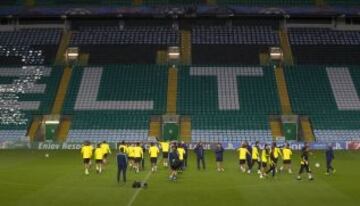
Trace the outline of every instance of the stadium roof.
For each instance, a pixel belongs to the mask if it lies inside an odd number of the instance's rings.
[[[156,16],[187,17],[216,15],[217,16],[268,15],[277,15],[282,16],[286,15],[297,16],[337,16],[341,15],[350,16],[360,16],[360,1],[354,0],[349,0],[345,1],[339,0],[326,0],[322,1],[308,0],[300,0],[296,1],[286,0],[256,0],[252,1],[248,0],[220,0],[216,1],[204,0],[161,0],[157,1],[139,0],[45,0],[34,0],[30,1],[20,0],[15,1],[11,0],[2,0],[0,4],[0,16],[72,16],[115,16],[119,17],[126,16]]]

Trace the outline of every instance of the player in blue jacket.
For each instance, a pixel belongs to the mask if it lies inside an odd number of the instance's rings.
[[[332,160],[333,161],[335,157],[334,158],[334,153],[333,148],[331,144],[329,144],[325,152],[326,160],[326,164],[327,168],[326,175],[329,175],[331,173],[333,174],[337,171],[333,168],[332,164]]]
[[[195,152],[197,159],[196,157],[197,161],[197,169],[200,170],[200,165],[202,164],[203,169],[205,170],[205,152],[202,142],[200,142],[195,146],[194,151]]]
[[[223,159],[224,149],[220,143],[217,143],[215,149],[215,154],[216,162],[217,170],[218,172],[222,172],[224,171],[223,164]]]
[[[124,148],[120,148],[120,152],[117,155],[117,163],[118,169],[117,178],[118,184],[120,181],[120,176],[122,173],[123,181],[126,182],[126,171],[127,169],[128,159],[126,154]]]
[[[177,149],[175,145],[174,144],[171,148],[171,152],[168,155],[168,161],[170,165],[171,172],[170,173],[169,180],[175,181],[177,178],[177,170],[180,169],[181,163],[179,159],[179,155],[177,151]]]

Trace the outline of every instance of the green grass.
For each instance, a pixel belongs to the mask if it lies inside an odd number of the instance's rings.
[[[329,206],[336,205],[353,206],[358,205],[359,196],[360,152],[336,152],[336,160],[334,164],[338,172],[333,176],[325,176],[323,154],[316,152],[311,160],[313,165],[316,161],[321,163],[320,169],[312,168],[316,180],[312,182],[307,180],[297,181],[294,175],[282,174],[274,178],[269,178],[262,180],[255,174],[249,175],[241,173],[238,168],[236,156],[233,152],[227,152],[225,156],[225,173],[219,173],[215,171],[214,157],[212,153],[208,151],[207,156],[208,167],[206,171],[196,171],[195,166],[194,154],[190,154],[189,167],[179,178],[177,182],[168,181],[168,170],[161,168],[156,174],[151,174],[148,182],[149,188],[140,191],[132,205],[137,206],[164,205],[179,206],[194,205],[198,206],[221,205],[274,205],[278,206],[287,205],[295,206],[300,205],[319,206],[324,205]],[[99,205],[110,206],[114,205],[127,206],[136,191],[130,187],[133,180],[142,180],[149,172],[149,162],[146,161],[146,170],[139,174],[129,173],[127,184],[118,185],[115,180],[115,173],[114,156],[110,157],[110,162],[103,174],[97,176],[92,169],[90,176],[83,175],[82,161],[78,151],[49,151],[50,157],[45,159],[45,151],[32,151],[28,150],[14,151],[8,151],[0,150],[0,206],[25,205],[44,206]],[[298,153],[294,158],[294,170],[298,171]]]

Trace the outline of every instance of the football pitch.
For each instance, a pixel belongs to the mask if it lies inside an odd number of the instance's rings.
[[[336,174],[331,176],[325,176],[324,157],[323,152],[314,152],[310,159],[315,180],[309,182],[304,175],[303,181],[296,181],[296,174],[290,175],[285,173],[279,174],[274,178],[259,179],[258,175],[254,173],[250,175],[239,172],[237,156],[234,151],[226,151],[224,159],[225,172],[220,173],[216,171],[213,152],[207,150],[206,157],[207,169],[199,171],[196,169],[195,154],[190,150],[189,166],[185,172],[179,175],[177,182],[168,181],[168,170],[159,165],[159,170],[155,173],[150,172],[150,162],[146,159],[145,170],[138,174],[128,171],[128,182],[124,184],[117,184],[116,176],[115,154],[111,156],[103,174],[96,174],[93,166],[89,176],[84,176],[82,161],[79,151],[0,150],[0,206],[26,205],[43,206],[90,206],[94,205],[105,206],[181,206],[194,205],[198,206],[223,205],[261,205],[322,206],[342,205],[346,206],[359,205],[360,195],[360,152],[342,151],[336,151],[334,165],[337,170]],[[135,189],[131,187],[133,181],[146,179],[149,185],[147,189]],[[299,166],[299,152],[293,158],[293,170],[297,173]],[[320,168],[314,168],[315,161],[321,164]],[[49,158],[45,157],[45,153],[49,153]]]

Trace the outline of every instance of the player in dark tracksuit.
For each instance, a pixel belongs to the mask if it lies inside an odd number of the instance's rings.
[[[267,174],[271,172],[272,172],[272,177],[274,177],[276,173],[276,169],[277,165],[276,163],[275,152],[276,152],[273,148],[270,153],[269,161],[270,167],[266,173]]]
[[[141,160],[141,169],[144,170],[145,170],[145,160],[144,155],[143,155]],[[143,151],[143,154],[145,154],[146,152],[145,143],[142,143],[141,147]]]
[[[117,155],[117,164],[118,168],[117,177],[117,181],[119,184],[120,180],[120,176],[122,172],[123,181],[126,182],[126,173],[128,161],[127,155],[125,153],[124,148],[120,148],[120,152]]]
[[[252,154],[251,156],[252,152],[252,148],[251,146],[248,142],[244,143],[246,144],[247,150],[250,152],[246,154],[246,159],[248,168],[250,169],[252,165]]]
[[[335,157],[334,158],[334,153],[333,148],[331,144],[329,144],[325,152],[326,158],[326,164],[327,168],[326,175],[328,175],[331,173],[329,172],[335,173],[336,171],[332,166],[332,162]]]
[[[313,179],[309,165],[309,149],[307,145],[306,145],[302,148],[301,155],[301,166],[298,175],[297,179],[300,180],[301,180],[301,175],[304,171],[305,170],[307,172],[309,181],[310,180],[314,180]]]
[[[179,155],[177,151],[177,149],[175,145],[174,144],[171,148],[171,152],[168,155],[168,161],[170,165],[171,170],[169,178],[169,180],[175,181],[177,178],[177,171],[180,167],[181,165],[179,159]]]
[[[184,150],[185,150],[184,159],[184,165],[183,165],[185,169],[187,167],[188,153],[188,145],[183,141],[182,140],[181,144]]]
[[[219,142],[216,146],[215,151],[216,165],[218,173],[219,172],[223,172],[224,170],[223,163],[223,159],[224,149],[220,143]]]
[[[200,169],[200,165],[201,163],[203,168],[205,171],[205,156],[204,152],[205,152],[204,148],[201,142],[197,144],[194,150],[195,153],[197,157],[197,167],[199,171]]]

